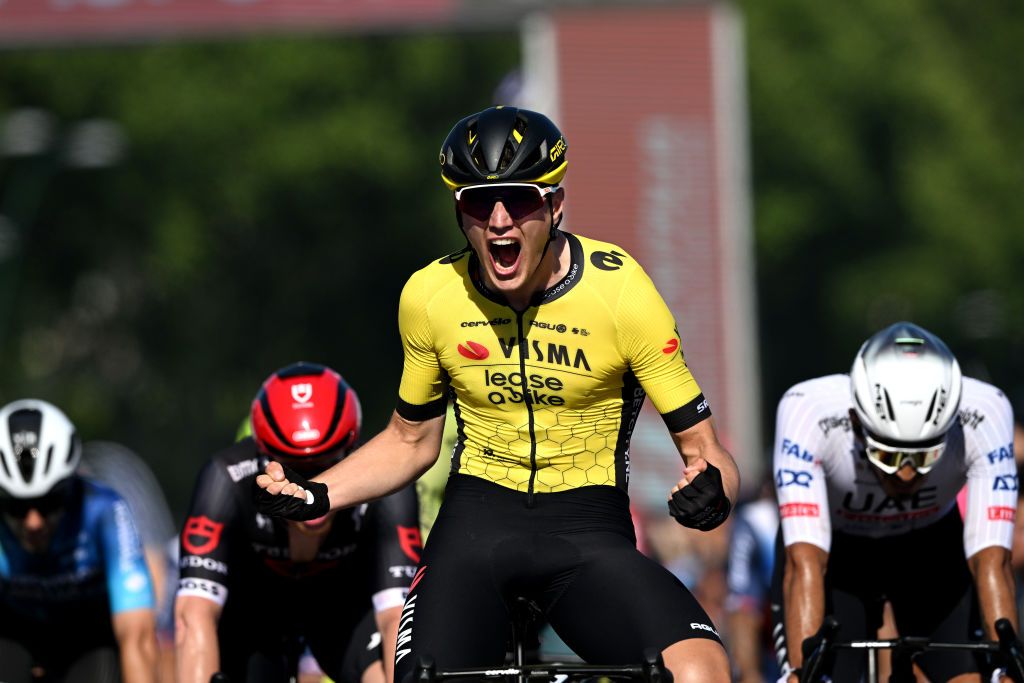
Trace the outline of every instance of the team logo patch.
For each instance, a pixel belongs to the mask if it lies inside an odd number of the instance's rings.
[[[780,515],[782,518],[795,517],[819,517],[820,513],[818,504],[812,503],[788,503],[780,506]]]
[[[463,356],[471,360],[485,360],[489,355],[489,350],[484,346],[476,342],[468,341],[464,344],[459,344],[457,348],[458,352]]]
[[[182,544],[185,550],[192,554],[199,555],[208,553],[215,549],[219,544],[224,524],[213,521],[205,516],[195,516],[187,519],[182,534]]]
[[[418,564],[420,560],[420,551],[422,547],[422,539],[419,527],[412,527],[396,526],[397,533],[401,549],[409,559]]]
[[[302,404],[306,403],[311,399],[313,392],[312,384],[308,383],[292,384],[291,390],[291,394],[294,401]]]
[[[987,510],[989,520],[996,521],[1000,521],[1015,522],[1015,508],[1003,506],[990,506]]]

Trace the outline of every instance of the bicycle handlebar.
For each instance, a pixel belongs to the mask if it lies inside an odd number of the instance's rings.
[[[420,657],[413,678],[417,683],[440,683],[447,680],[472,679],[490,679],[527,681],[533,679],[550,679],[560,676],[571,677],[575,676],[617,678],[628,678],[632,680],[640,680],[646,683],[672,683],[673,679],[671,672],[665,667],[660,651],[652,648],[644,651],[644,662],[639,665],[603,665],[554,663],[548,664],[508,665],[477,669],[464,669],[438,670],[433,658],[425,655]]]
[[[835,636],[839,628],[838,622],[831,616],[826,616],[819,630],[812,636],[804,640],[801,646],[803,657],[802,671],[799,678],[801,682],[808,681],[819,681],[827,671],[826,664],[833,648]]]
[[[963,643],[934,642],[924,637],[906,636],[891,640],[836,642],[835,637],[840,624],[832,617],[828,615],[816,634],[804,640],[801,647],[804,657],[799,678],[802,683],[819,683],[831,669],[833,654],[840,649],[868,650],[873,649],[891,649],[894,654],[893,670],[896,674],[897,659],[903,660],[908,667],[913,656],[928,650],[960,650],[985,651],[1002,655],[1007,675],[1016,683],[1024,683],[1024,648],[1009,620],[1003,618],[996,621],[995,626],[998,641],[986,641]]]
[[[1024,683],[1024,650],[1010,621],[1004,617],[994,622],[1000,649],[1006,657],[1007,661],[1006,665],[1007,673],[1016,683]]]

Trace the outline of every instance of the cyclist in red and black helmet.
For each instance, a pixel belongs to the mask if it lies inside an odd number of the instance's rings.
[[[308,363],[298,363],[275,373],[265,381],[251,405],[252,438],[264,453],[299,470],[322,471],[345,456],[358,439],[362,418],[360,403],[354,390],[334,370]]]
[[[373,503],[295,523],[258,514],[252,500],[253,478],[271,459],[312,477],[345,457],[359,440],[362,411],[355,391],[332,368],[299,362],[273,373],[263,384],[251,405],[252,434],[212,458],[199,475],[189,514],[181,534],[181,574],[176,603],[178,680],[207,683],[214,672],[223,672],[232,681],[289,680],[303,650],[309,646],[321,669],[339,683],[384,683],[383,661],[390,661],[401,608],[419,558],[420,542],[416,495],[411,486]],[[261,619],[268,595],[280,596],[290,605],[315,605],[314,609],[281,609],[271,623]],[[381,641],[389,654],[383,657]]]
[[[729,664],[714,624],[690,592],[670,572],[638,552],[629,507],[630,437],[646,395],[662,416],[684,463],[682,478],[667,492],[669,513],[683,526],[709,531],[726,521],[740,481],[735,462],[718,440],[709,405],[685,361],[675,319],[643,268],[621,247],[560,230],[568,149],[565,137],[546,115],[522,109],[496,106],[460,120],[440,149],[441,177],[452,196],[467,248],[428,264],[408,279],[398,307],[404,364],[395,414],[385,429],[348,458],[311,480],[272,462],[257,480],[259,505],[266,513],[302,519],[380,496],[414,480],[437,460],[449,399],[458,428],[444,500],[403,613],[396,655],[396,677],[409,677],[419,655],[431,655],[439,668],[501,665],[512,597],[519,593],[536,602],[555,631],[584,660],[603,663],[637,663],[649,647],[660,650],[677,680],[729,681]]]

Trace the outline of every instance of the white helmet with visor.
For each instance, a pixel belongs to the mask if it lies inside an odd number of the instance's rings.
[[[862,345],[851,368],[851,385],[855,410],[863,431],[867,457],[881,471],[891,475],[908,463],[919,473],[926,473],[934,466],[945,449],[947,433],[957,419],[962,387],[961,371],[956,358],[941,339],[916,324],[900,321],[875,334]]]

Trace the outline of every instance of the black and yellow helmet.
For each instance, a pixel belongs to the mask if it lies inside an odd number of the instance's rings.
[[[567,169],[567,145],[564,137],[552,121],[542,114],[524,109],[496,106],[460,120],[444,140],[439,157],[442,168],[442,179],[451,191],[469,185],[497,182],[526,182],[544,185],[556,185],[562,181]]]

